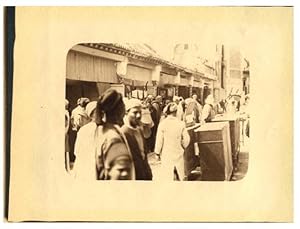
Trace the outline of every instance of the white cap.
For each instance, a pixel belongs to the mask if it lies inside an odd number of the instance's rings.
[[[97,103],[96,101],[91,101],[93,102],[89,102],[86,107],[86,112],[89,117],[91,117],[92,112],[96,109]]]
[[[124,100],[125,106],[126,111],[127,111],[134,107],[142,107],[142,104],[140,100],[138,99],[133,98],[129,99],[125,101]]]

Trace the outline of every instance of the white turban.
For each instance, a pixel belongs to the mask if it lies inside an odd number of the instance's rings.
[[[142,104],[140,100],[138,99],[133,98],[131,99],[125,100],[124,103],[125,103],[125,107],[126,111],[130,110],[131,108],[138,107],[142,107]]]

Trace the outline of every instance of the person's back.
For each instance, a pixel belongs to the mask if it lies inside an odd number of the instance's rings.
[[[112,89],[107,89],[99,98],[96,104],[95,113],[95,124],[90,123],[80,128],[79,133],[79,137],[82,135],[86,135],[86,137],[87,143],[82,145],[84,149],[90,151],[86,163],[86,170],[90,171],[90,178],[97,180],[127,180],[134,179],[134,166],[132,162],[130,150],[125,137],[121,131],[119,126],[125,113],[124,105],[121,94]]]
[[[163,151],[168,152],[173,152],[169,154],[171,155],[165,155],[161,157],[169,157],[173,158],[173,159],[177,157],[176,155],[183,153],[182,142],[182,132],[185,127],[185,123],[184,122],[177,119],[176,117],[169,116],[163,120],[160,124],[159,129],[161,131],[163,131],[164,138],[163,139],[163,143],[160,143],[160,139],[156,139],[158,140],[157,145],[158,148],[160,144],[164,145],[163,146]]]
[[[216,114],[214,106],[214,99],[212,95],[210,93],[205,100],[205,104],[202,111],[201,122],[202,123],[209,122],[213,119],[214,119]]]
[[[174,167],[175,167],[179,176],[179,179],[184,180],[184,160],[183,156],[184,154],[184,149],[188,146],[190,139],[187,131],[185,127],[185,122],[181,121],[176,117],[177,105],[172,103],[168,106],[166,110],[167,118],[161,121],[158,128],[157,135],[157,139],[155,147],[155,153],[161,156],[161,160],[162,174],[160,175],[160,179],[167,180],[173,179],[173,171]]]
[[[186,124],[186,127],[190,127],[200,122],[200,112],[197,104],[194,100],[190,99],[187,99],[185,103],[186,103],[186,107],[184,116],[184,120]]]
[[[211,120],[215,118],[216,112],[214,110],[213,106],[210,104],[205,104],[203,109],[202,118],[202,122],[211,122]]]

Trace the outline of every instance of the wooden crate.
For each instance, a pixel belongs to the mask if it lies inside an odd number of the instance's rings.
[[[224,115],[226,116],[220,116],[213,119],[212,122],[224,122],[228,121],[229,122],[230,136],[231,145],[232,153],[232,158],[234,167],[236,167],[238,162],[238,157],[240,149],[240,122],[238,117],[234,116],[228,116]]]
[[[200,153],[200,165],[202,173],[202,177],[201,180],[208,181],[219,181],[230,180],[233,171],[231,147],[229,126],[229,122],[212,122],[210,123],[206,123],[197,129],[195,129],[196,137],[196,141],[198,142]]]

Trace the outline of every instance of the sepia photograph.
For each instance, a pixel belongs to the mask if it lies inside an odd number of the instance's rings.
[[[225,6],[208,7],[202,6],[110,6],[68,7],[52,6],[18,7],[7,8],[11,16],[7,18],[10,34],[7,45],[11,94],[10,101],[11,107],[8,146],[6,150],[6,215],[9,222],[45,221],[50,222],[293,222],[294,193],[293,188],[294,166],[293,133],[293,7]]]
[[[156,46],[140,43],[85,43],[77,44],[69,50],[66,59],[65,138],[65,161],[66,172],[76,179],[113,180],[155,180],[178,181],[233,181],[240,180],[246,175],[249,161],[250,114],[248,107],[250,99],[250,61],[242,48],[210,42],[200,42],[201,37],[198,44],[163,44]]]

